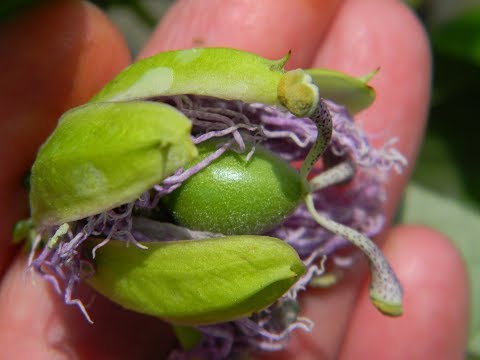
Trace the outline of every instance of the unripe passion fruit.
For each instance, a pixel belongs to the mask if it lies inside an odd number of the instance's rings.
[[[264,148],[257,145],[254,153],[250,160],[246,160],[249,149],[241,154],[229,150],[205,168],[185,181],[181,187],[165,198],[165,204],[178,224],[193,229],[225,234],[257,234],[262,233],[276,226],[294,211],[306,193],[306,186],[296,170],[281,158]],[[211,141],[198,145],[199,156],[191,163],[187,167],[193,166],[205,158],[217,149],[218,142]]]

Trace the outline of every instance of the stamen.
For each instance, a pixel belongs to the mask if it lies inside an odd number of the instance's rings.
[[[318,191],[332,185],[341,183],[352,179],[355,173],[355,167],[352,161],[347,160],[331,168],[324,171],[314,178],[309,181],[311,192]]]
[[[55,248],[57,244],[60,237],[62,237],[67,234],[69,230],[69,226],[68,223],[64,223],[57,229],[55,233],[50,239],[47,244],[47,246],[50,250],[51,249]]]
[[[308,194],[305,198],[305,202],[308,209],[312,216],[318,224],[332,232],[342,236],[362,250],[364,254],[368,257],[371,271],[370,294],[371,300],[378,310],[387,315],[394,316],[399,316],[403,313],[402,302],[403,292],[400,284],[393,270],[387,260],[377,246],[367,237],[353,229],[333,221],[321,215],[316,211],[311,194]]]
[[[332,117],[326,105],[321,98],[319,99],[318,106],[313,114],[309,117],[315,124],[318,130],[317,137],[315,144],[312,146],[303,163],[300,172],[301,176],[306,179],[310,171],[311,171],[315,164],[326,149],[332,136]]]

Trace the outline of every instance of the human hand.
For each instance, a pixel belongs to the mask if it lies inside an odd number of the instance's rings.
[[[429,93],[430,60],[425,37],[416,20],[399,2],[350,0],[340,4],[324,1],[298,2],[293,10],[289,1],[242,2],[180,1],[162,22],[140,56],[144,57],[167,49],[191,47],[202,41],[204,46],[226,46],[248,50],[269,58],[279,58],[291,49],[290,67],[329,67],[359,76],[381,65],[381,72],[371,81],[379,96],[373,106],[357,117],[366,131],[381,135],[380,142],[393,136],[399,136],[398,148],[413,164],[423,131]],[[21,188],[21,178],[32,162],[37,148],[53,128],[60,114],[67,109],[85,102],[121,69],[129,63],[126,46],[120,36],[98,10],[86,4],[73,1],[53,3],[4,25],[0,31],[0,44],[9,54],[0,58],[0,66],[4,71],[0,100],[0,125],[4,140],[0,146],[1,195],[2,201],[0,229],[2,233],[0,267],[3,271],[14,250],[9,246],[11,227],[16,220],[26,217],[27,194]],[[290,347],[281,355],[287,358],[358,358],[460,358],[464,352],[468,306],[466,275],[460,257],[446,239],[431,230],[417,227],[400,227],[384,232],[383,249],[405,288],[404,317],[392,319],[379,315],[369,302],[365,271],[356,271],[338,286],[326,291],[310,291],[303,299],[304,314],[317,323],[312,333],[295,332]],[[39,281],[34,287],[25,276],[25,257],[19,254],[11,263],[4,275],[0,291],[0,345],[6,358],[136,358],[163,357],[176,341],[166,325],[155,319],[126,311],[98,296],[89,311],[96,324],[89,325],[75,307],[65,307],[49,285]],[[408,177],[410,168],[403,176],[392,176],[388,190],[389,198],[386,209],[390,218],[398,202]],[[83,298],[88,299],[89,290],[85,288]],[[279,358],[279,353],[270,355]]]

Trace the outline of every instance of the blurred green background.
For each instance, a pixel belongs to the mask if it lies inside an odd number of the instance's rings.
[[[469,346],[466,357],[470,359],[480,359],[480,163],[476,140],[480,128],[477,107],[480,103],[479,95],[480,73],[480,0],[404,0],[417,14],[424,24],[431,38],[434,64],[433,88],[429,122],[425,139],[411,183],[405,193],[403,206],[398,218],[401,223],[419,223],[432,226],[448,235],[462,252],[469,269],[472,292],[472,311]],[[169,0],[93,0],[98,6],[102,7],[124,33],[133,54],[137,53],[158,20],[173,1]],[[41,0],[0,0],[0,20],[7,19],[26,8],[41,2]]]
[[[480,74],[480,0],[437,0],[423,1],[408,1],[422,20],[431,37],[434,65],[433,88],[429,120],[426,136],[411,182],[406,192],[401,220],[406,223],[421,223],[432,226],[449,235],[463,254],[469,270],[471,289],[471,312],[470,337],[467,358],[480,360],[480,163],[476,137],[480,129],[478,114]]]

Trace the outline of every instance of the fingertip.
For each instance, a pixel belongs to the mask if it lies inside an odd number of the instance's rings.
[[[97,294],[85,286],[77,288],[73,296],[81,298],[94,322],[93,324],[88,323],[76,306],[65,304],[61,295],[54,293],[51,284],[37,275],[32,275],[26,271],[26,260],[24,256],[19,256],[15,260],[3,279],[0,288],[0,344],[2,358],[10,359],[135,359],[166,358],[168,353],[174,345],[176,340],[169,326],[158,319],[126,310]]]
[[[64,104],[66,109],[85,103],[87,101],[109,81],[123,69],[131,63],[131,57],[127,43],[119,29],[113,24],[103,11],[94,5],[88,2],[83,2],[85,8],[84,27],[83,42],[81,45],[81,51],[78,61],[73,84],[70,94],[70,101]]]
[[[468,278],[462,257],[446,237],[428,228],[415,226],[401,226],[389,233],[383,250],[396,272],[404,289],[404,315],[398,318],[389,318],[382,315],[372,306],[368,298],[368,288],[366,284],[361,293],[351,320],[351,324],[345,340],[342,358],[349,359],[354,355],[359,358],[406,359],[460,359],[464,355],[468,331],[469,297]]]
[[[273,59],[279,59],[292,49],[292,57],[288,63],[289,67],[305,67],[309,65],[317,47],[338,7],[339,1],[319,0],[303,0],[293,3],[288,0],[265,0],[229,1],[207,0],[200,1],[186,0],[180,0],[175,3],[162,20],[139,57],[145,57],[161,51],[194,47],[198,46],[207,47],[231,47],[252,52]]]

